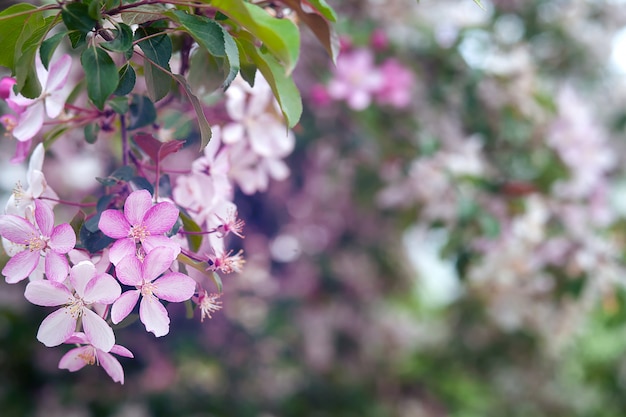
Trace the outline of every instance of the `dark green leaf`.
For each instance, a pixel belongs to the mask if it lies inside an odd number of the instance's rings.
[[[132,30],[129,26],[123,23],[115,23],[116,29],[112,30],[114,36],[113,40],[101,43],[100,45],[104,48],[114,52],[125,52],[132,48],[133,35]]]
[[[212,55],[218,57],[223,57],[227,59],[230,67],[223,85],[224,88],[228,87],[239,71],[239,53],[235,42],[231,35],[220,25],[213,20],[201,16],[191,15],[179,10],[167,13],[173,20],[180,24],[182,28],[190,34],[199,45],[203,47]]]
[[[157,102],[166,96],[170,92],[172,81],[172,75],[169,73],[162,70],[158,67],[154,65],[149,61],[146,60],[144,64],[144,77],[148,94],[150,98],[153,102]]]
[[[154,188],[150,182],[145,178],[144,177],[136,176],[137,177],[133,177],[130,181],[137,189],[143,189],[148,190],[152,195],[154,192]]]
[[[327,19],[333,22],[337,22],[337,16],[335,12],[331,6],[329,6],[325,0],[307,0],[307,2],[315,8],[322,15]]]
[[[183,88],[194,108],[197,117],[200,130],[201,138],[201,150],[204,149],[209,142],[211,138],[212,134],[210,126],[207,120],[203,110],[202,105],[196,96],[192,92],[186,80],[182,75],[178,74],[174,74],[174,77],[177,81]]]
[[[139,27],[135,32],[134,37],[138,45],[148,59],[157,65],[169,71],[170,70],[169,63],[172,52],[172,43],[170,37],[164,34],[158,35],[160,31],[152,28]],[[150,38],[143,39],[148,36]]]
[[[84,127],[84,133],[86,142],[92,144],[96,142],[98,137],[98,134],[100,130],[100,127],[98,123],[90,123]]]
[[[86,42],[86,34],[79,31],[73,31],[69,32],[68,37],[70,40],[73,49],[74,48],[75,49],[85,44]]]
[[[108,104],[116,113],[121,115],[126,113],[128,112],[130,107],[129,108],[128,98],[124,96],[122,97],[116,97],[112,99],[109,100]]]
[[[113,199],[115,196],[112,194],[108,194],[99,198],[97,202],[96,209],[97,212],[102,212],[108,208],[110,203]]]
[[[85,50],[81,55],[81,62],[86,76],[88,97],[100,110],[104,110],[104,105],[109,96],[116,90],[119,80],[116,65],[106,51],[94,45]]]
[[[83,3],[77,2],[73,2],[64,5],[61,12],[62,19],[69,31],[75,30],[83,34],[90,32],[95,26],[97,21],[89,15],[89,6]]]
[[[40,51],[40,55],[42,63],[47,70],[52,56],[63,38],[67,36],[68,32],[64,31],[59,33],[58,33],[49,38],[45,40],[41,43]]]
[[[105,235],[99,230],[92,232],[88,230],[85,226],[87,223],[86,221],[80,229],[79,238],[82,246],[86,249],[91,253],[95,253],[100,251],[104,249],[110,245],[113,241],[113,239]]]
[[[135,85],[136,79],[136,74],[134,70],[130,64],[125,64],[118,72],[119,81],[117,89],[112,93],[119,96],[124,96],[130,93],[133,89]]]
[[[116,169],[110,176],[120,181],[128,181],[135,175],[135,171],[133,167],[131,166],[125,165],[127,166],[122,166]]]
[[[168,10],[166,6],[162,4],[149,4],[145,5],[141,5],[124,11],[121,14],[123,22],[128,25],[141,24],[152,21],[157,20],[161,18],[161,13]]]
[[[156,119],[156,110],[152,101],[147,96],[134,95],[130,105],[130,122],[128,128],[130,130],[146,126],[152,124]]]
[[[189,71],[187,77],[190,86],[196,94],[209,93],[221,87],[226,77],[224,66],[228,66],[224,58],[217,58],[202,48],[197,48],[193,53],[190,60]]]
[[[311,10],[310,4],[305,7],[300,0],[283,0],[287,6],[296,12],[300,21],[305,23],[322,44],[334,63],[339,52],[339,38],[332,24],[337,19],[333,12],[330,19],[320,11]]]
[[[256,74],[257,70],[257,66],[253,64],[249,64],[247,63],[241,65],[240,73],[243,79],[252,87],[254,87],[254,81]]]
[[[88,4],[88,16],[97,21],[101,18],[101,7],[100,0],[87,0]]]

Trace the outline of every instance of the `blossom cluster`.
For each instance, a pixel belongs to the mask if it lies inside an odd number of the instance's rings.
[[[7,135],[16,138],[18,144],[13,162],[20,162],[30,156],[26,182],[15,187],[0,218],[0,234],[9,259],[2,271],[7,283],[14,284],[29,278],[24,297],[35,305],[58,308],[41,323],[36,339],[48,347],[70,344],[80,345],[61,358],[59,368],[75,371],[87,364],[100,364],[114,381],[124,383],[124,373],[119,361],[111,355],[134,357],[129,350],[116,344],[114,328],[125,319],[132,320],[135,309],[146,330],[159,337],[169,334],[170,324],[166,304],[186,302],[196,306],[203,321],[221,308],[220,294],[208,289],[216,284],[221,292],[221,280],[218,275],[240,272],[245,262],[242,251],[228,250],[226,239],[231,235],[243,238],[244,221],[240,219],[234,199],[236,186],[245,194],[265,191],[271,179],[286,179],[290,172],[283,160],[294,148],[294,135],[286,129],[268,83],[258,75],[253,88],[238,77],[225,94],[223,125],[213,124],[213,138],[200,157],[188,162],[192,169],[185,171],[159,166],[155,176],[146,173],[151,154],[134,163],[149,181],[159,182],[164,174],[173,179],[169,196],[146,184],[117,178],[111,183],[101,180],[110,190],[99,201],[95,212],[86,213],[87,219],[76,229],[69,223],[55,224],[54,207],[60,203],[73,205],[59,198],[46,179],[43,170],[45,149],[41,142],[30,151],[33,140],[47,124],[83,125],[85,121],[105,123],[97,112],[85,117],[83,110],[65,104],[71,61],[70,55],[64,55],[51,64],[48,72],[37,62],[45,86],[40,99],[29,100],[13,92],[14,78],[0,80],[4,99],[12,112],[1,116]],[[166,129],[156,129],[155,136],[167,136]],[[167,143],[150,136],[151,145]]]

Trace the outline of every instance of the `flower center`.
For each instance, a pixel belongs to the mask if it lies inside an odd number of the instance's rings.
[[[13,189],[13,193],[16,206],[24,196],[25,193],[22,185],[20,181],[18,181]]]
[[[69,314],[73,317],[71,318],[78,319],[81,315],[82,317],[83,310],[85,307],[85,305],[82,299],[78,298],[75,299],[75,300],[70,303],[67,307]]]
[[[141,288],[141,293],[143,297],[148,297],[152,296],[154,291],[156,291],[157,287],[154,283],[148,282],[149,283],[144,283]]]
[[[41,251],[47,248],[48,238],[44,236],[34,236],[27,240],[26,244],[30,251],[32,252],[37,251]]]
[[[129,232],[128,237],[133,239],[136,243],[142,242],[146,237],[150,236],[150,232],[148,231],[146,226],[142,225],[138,225],[136,226],[132,226]]]
[[[96,361],[95,349],[89,349],[79,354],[78,357],[83,360],[86,364],[91,365],[95,365]]]

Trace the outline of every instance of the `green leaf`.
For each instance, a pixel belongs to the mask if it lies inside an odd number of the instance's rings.
[[[119,82],[118,72],[115,64],[107,52],[103,49],[93,45],[85,50],[81,55],[81,61],[87,82],[87,92],[90,99],[100,110],[104,110],[104,105],[109,96],[116,90]]]
[[[157,102],[166,96],[170,92],[172,81],[172,76],[170,72],[165,72],[150,62],[146,60],[144,64],[144,77],[148,95],[153,102]]]
[[[120,13],[123,22],[128,25],[141,24],[162,18],[162,13],[169,9],[163,4],[148,4],[146,5],[142,5],[128,9]]]
[[[192,232],[201,232],[202,228],[192,219],[181,211],[180,216],[183,223],[183,227],[185,231]],[[194,252],[198,251],[202,243],[203,237],[201,234],[186,234],[189,245],[190,250]]]
[[[87,0],[88,4],[88,15],[92,18],[97,21],[101,18],[101,10],[100,12],[101,7],[100,0]]]
[[[211,0],[210,4],[233,20],[248,31],[256,38],[260,40],[266,48],[284,64],[288,75],[294,69],[298,59],[300,44],[300,35],[297,26],[288,19],[281,19],[273,17],[260,7],[242,0]]]
[[[28,30],[31,32],[37,27],[41,25],[37,23],[43,21],[41,14],[35,11],[36,7],[29,4],[21,3],[9,7],[0,13],[0,44],[4,46],[0,51],[0,65],[14,70],[14,65],[16,50],[15,46],[23,31]],[[26,12],[32,12],[32,15]]]
[[[108,101],[108,105],[118,114],[122,115],[127,113],[130,109],[130,108],[127,97],[123,96],[124,97],[117,97],[113,98]]]
[[[73,3],[68,3],[63,6],[61,13],[62,19],[69,31],[76,30],[82,34],[86,34],[92,30],[97,25],[97,21],[89,15],[89,6],[86,4],[78,2],[71,2]]]
[[[86,142],[92,144],[96,142],[98,137],[98,134],[100,130],[100,127],[98,123],[90,123],[84,127],[84,131],[85,139]]]
[[[202,48],[197,48],[192,54],[190,60],[189,70],[187,77],[190,87],[198,94],[209,93],[214,91],[223,86],[223,82],[226,77],[225,71],[228,71],[223,67],[228,66],[224,58],[218,58],[211,54]]]
[[[302,103],[300,93],[293,80],[293,78],[286,75],[282,66],[272,55],[257,48],[252,42],[241,37],[238,43],[249,59],[254,62],[270,86],[280,106],[289,127],[292,128],[299,120],[302,113]]]
[[[20,54],[15,63],[16,85],[16,91],[29,98],[37,98],[41,93],[41,85],[39,81],[35,67],[35,60],[37,52],[48,33],[57,23],[56,17],[52,16],[45,19],[42,26],[38,27],[22,44]],[[16,48],[16,57],[19,51]],[[18,38],[18,43],[21,41]]]
[[[49,63],[56,49],[62,40],[68,34],[67,30],[62,32],[58,33],[49,38],[45,40],[41,43],[40,51],[40,55],[42,63],[46,69],[48,69]]]
[[[134,95],[130,105],[130,122],[128,128],[130,130],[146,126],[152,124],[156,119],[156,110],[152,101],[147,96]]]
[[[136,74],[134,70],[130,64],[125,64],[118,72],[119,81],[117,89],[112,94],[120,96],[124,96],[130,93],[133,89],[135,85],[136,79]]]
[[[132,48],[133,34],[132,29],[127,25],[123,23],[115,23],[116,29],[112,30],[114,36],[113,40],[101,43],[100,45],[104,48],[114,52],[125,52]]]
[[[222,87],[227,88],[236,76],[239,70],[239,54],[236,43],[230,34],[219,24],[212,20],[202,16],[191,15],[179,10],[168,12],[167,15],[180,24],[182,29],[189,33],[199,45],[203,47],[212,55],[218,57],[223,57],[227,59],[230,67],[227,75]]]
[[[257,71],[257,67],[255,64],[251,63],[242,63],[240,71],[240,73],[242,77],[250,86],[250,87],[254,87],[255,76],[256,76]]]
[[[170,37],[164,34],[158,35],[161,31],[151,28],[139,27],[135,32],[134,37],[138,45],[147,58],[155,64],[169,71],[170,69],[169,63],[172,52],[172,43]]]
[[[182,75],[178,74],[173,74],[175,79],[183,88],[194,108],[197,117],[200,130],[201,138],[201,150],[204,149],[209,142],[211,138],[212,134],[210,126],[207,120],[203,110],[202,105],[198,99],[193,93],[190,88],[186,80]]]
[[[306,0],[311,5],[321,14],[327,19],[333,22],[337,22],[337,16],[333,8],[327,4],[326,0]]]

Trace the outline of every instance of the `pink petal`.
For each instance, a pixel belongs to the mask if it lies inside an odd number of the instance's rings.
[[[44,158],[45,154],[45,149],[43,143],[39,143],[33,151],[29,160],[28,171],[30,173],[36,170],[41,172],[43,165]],[[32,186],[32,182],[29,176],[29,185]]]
[[[83,299],[89,304],[96,303],[111,304],[118,299],[121,293],[121,288],[117,281],[110,275],[105,273],[106,274],[100,274],[90,281],[85,291]]]
[[[53,92],[62,88],[63,88],[66,82],[71,68],[72,60],[71,55],[65,54],[53,63],[49,68],[48,78],[46,84],[45,88],[47,92]],[[49,116],[54,118],[56,116]]]
[[[123,258],[116,267],[116,274],[119,281],[126,285],[133,286],[137,286],[142,285],[143,281],[142,264],[135,256],[136,255],[132,254]]]
[[[239,123],[232,123],[225,126],[222,131],[223,141],[226,144],[232,144],[238,142],[245,137],[245,130],[243,125]]]
[[[26,141],[34,137],[42,128],[44,120],[44,105],[42,101],[37,101],[25,110],[20,116],[18,124],[12,132],[13,136],[17,139],[22,142]]]
[[[178,272],[174,272],[165,275],[156,281],[155,282],[155,287],[154,294],[160,299],[172,302],[181,302],[190,299],[194,294],[196,286],[196,282],[188,276]]]
[[[121,260],[128,256],[135,256],[136,246],[133,239],[119,239],[112,245],[109,251],[109,259],[113,264],[117,266]]]
[[[111,319],[114,324],[118,324],[120,322],[130,314],[137,302],[139,298],[140,292],[139,290],[131,290],[123,293],[113,304],[111,310]]]
[[[52,251],[48,251],[46,255],[45,262],[45,271],[46,275],[49,280],[59,282],[63,282],[67,277],[70,270],[67,259],[66,259],[65,255]]]
[[[124,215],[119,210],[105,210],[101,215],[98,225],[99,229],[106,235],[115,239],[119,239],[128,237],[131,226]]]
[[[66,369],[72,372],[78,371],[84,367],[87,363],[84,358],[88,358],[92,355],[95,355],[95,351],[94,347],[90,346],[82,346],[69,351],[63,356],[59,362],[58,367],[60,369]]]
[[[69,252],[72,248],[73,249],[76,243],[76,236],[72,228],[69,224],[65,223],[59,225],[54,228],[50,236],[49,246],[56,252],[64,254]]]
[[[0,215],[0,235],[12,242],[22,244],[27,243],[28,239],[39,235],[39,234],[33,225],[22,217],[11,215]]]
[[[176,256],[172,250],[165,247],[158,247],[147,254],[142,265],[142,277],[147,282],[152,281],[169,269]]]
[[[48,347],[58,346],[68,339],[76,329],[76,320],[68,310],[68,308],[62,308],[47,316],[40,325],[37,335],[38,340]]]
[[[166,309],[157,298],[152,295],[142,298],[140,305],[140,310],[139,312],[141,321],[145,326],[147,331],[154,333],[157,338],[165,335],[169,332],[169,326],[170,320]]]
[[[51,207],[45,203],[39,200],[35,200],[35,220],[39,229],[44,236],[49,237],[52,233],[54,225],[54,215],[53,211]]]
[[[111,354],[101,351],[97,351],[98,360],[100,364],[107,373],[113,380],[114,382],[118,382],[124,385],[124,374],[123,369],[121,365],[118,360],[114,358]]]
[[[64,342],[67,344],[90,344],[90,343],[86,336],[83,332],[75,332]]]
[[[30,171],[28,176],[29,190],[32,198],[36,198],[40,197],[44,190],[47,185],[43,172],[37,170],[33,170],[35,171]],[[18,142],[21,143],[28,143],[26,142]]]
[[[116,354],[120,356],[131,358],[135,358],[131,351],[124,347],[125,346],[118,345],[114,345],[110,352]]]
[[[124,206],[124,213],[127,220],[133,226],[141,224],[145,214],[152,206],[152,195],[146,190],[138,190],[130,194],[127,199]]]
[[[168,248],[174,253],[174,260],[181,251],[180,244],[172,239],[165,236],[149,236],[142,241],[142,245],[147,254],[159,247],[163,247]]]
[[[28,282],[24,295],[27,300],[35,305],[44,306],[56,306],[68,304],[74,301],[74,297],[66,286],[60,283],[46,280]]]
[[[106,352],[107,352],[112,348],[115,343],[115,337],[113,331],[104,319],[91,310],[84,308],[83,311],[82,321],[85,333],[93,346]]]
[[[38,264],[40,259],[40,251],[35,251],[25,250],[18,253],[8,261],[1,273],[6,277],[6,282],[11,284],[16,283],[26,278],[34,271]]]
[[[70,275],[70,281],[76,292],[81,299],[85,296],[86,288],[90,281],[95,277],[96,273],[96,269],[94,265],[91,261],[87,260],[86,261],[82,261],[76,264],[71,268]]]
[[[166,202],[161,202],[150,208],[145,214],[143,220],[143,224],[152,235],[160,235],[169,231],[177,221],[179,215],[179,211],[172,203]]]

